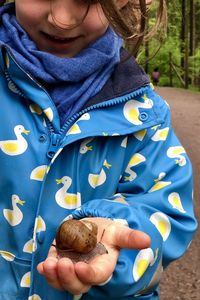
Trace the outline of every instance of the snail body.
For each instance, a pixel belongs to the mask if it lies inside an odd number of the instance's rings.
[[[91,251],[96,247],[97,243],[97,235],[98,229],[96,224],[92,222],[84,220],[79,220],[71,219],[66,221],[61,224],[57,231],[56,238],[56,248],[59,250],[65,250],[72,251],[85,254],[90,252]]]

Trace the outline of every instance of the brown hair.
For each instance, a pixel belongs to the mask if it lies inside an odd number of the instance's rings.
[[[148,30],[147,25],[148,21],[148,17],[151,6],[151,0],[129,0],[127,4],[120,10],[116,8],[115,0],[99,0],[98,2],[100,3],[105,14],[111,25],[117,34],[118,34],[124,39],[125,43],[129,50],[132,54],[136,55],[143,41],[146,41],[152,37],[155,33],[160,32],[163,38],[163,30],[166,31],[167,18],[166,5],[165,0],[153,0],[153,4],[157,4],[156,15],[156,21],[154,27]]]

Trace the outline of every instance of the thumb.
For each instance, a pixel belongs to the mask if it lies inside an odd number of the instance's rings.
[[[110,241],[113,245],[115,247],[119,248],[138,249],[142,249],[147,248],[150,246],[151,240],[149,236],[145,233],[141,231],[137,230],[129,229],[131,228],[122,225],[120,226],[113,224],[111,224],[109,230]]]

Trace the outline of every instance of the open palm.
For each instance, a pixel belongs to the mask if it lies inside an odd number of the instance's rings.
[[[106,248],[109,253],[97,256],[87,263],[81,262],[74,263],[68,258],[57,258],[57,252],[55,246],[50,248],[48,256],[46,260],[38,265],[38,272],[43,275],[51,286],[60,290],[65,290],[75,295],[76,294],[86,293],[93,285],[98,285],[104,283],[111,277],[116,265],[118,259],[120,248],[137,249],[141,249],[149,247],[150,243],[150,237],[141,231],[133,230],[117,222],[102,218],[88,218],[86,219],[97,224],[98,228],[98,240],[102,239],[101,242]]]

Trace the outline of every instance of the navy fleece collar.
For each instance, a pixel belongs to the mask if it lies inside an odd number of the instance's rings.
[[[142,67],[137,64],[134,57],[130,57],[127,51],[123,48],[121,48],[121,62],[115,66],[114,71],[100,92],[89,100],[84,107],[85,108],[98,103],[111,99],[125,95],[138,89],[150,83],[150,81]]]

